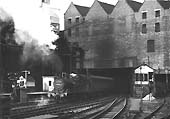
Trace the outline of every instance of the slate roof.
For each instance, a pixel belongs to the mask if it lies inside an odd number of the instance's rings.
[[[133,10],[134,12],[138,12],[138,11],[142,5],[143,4],[135,1],[130,0],[126,0],[129,5]]]
[[[157,0],[160,5],[165,9],[169,9],[170,7],[170,1],[169,0],[163,1],[165,0]]]
[[[116,6],[102,2],[98,1],[101,6],[106,12],[108,14],[112,14],[110,13],[114,10],[112,9]]]
[[[90,8],[88,7],[76,5],[74,3],[74,5],[82,16],[86,16],[86,15]]]

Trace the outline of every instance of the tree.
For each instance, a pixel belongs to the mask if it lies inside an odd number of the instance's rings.
[[[71,51],[70,44],[64,36],[64,31],[61,31],[59,33],[58,32],[59,38],[54,41],[53,44],[57,46],[56,47],[55,51],[56,53],[60,58],[62,62],[63,66],[63,72],[65,72],[69,73],[70,72],[71,62],[70,64],[71,58]]]
[[[56,50],[55,48],[56,51],[59,55],[66,54],[70,53],[70,46],[68,45],[70,45],[66,38],[64,36],[64,31],[60,31],[59,34],[58,32],[59,38],[54,41],[53,44],[56,45]]]
[[[76,68],[76,64],[79,63],[80,67],[78,68],[83,68],[84,51],[79,45],[77,42],[73,43],[68,42],[66,38],[64,36],[64,31],[60,31],[59,33],[59,37],[55,42],[54,40],[54,45],[56,45],[56,52],[60,57],[62,60],[63,64],[64,68],[63,66],[63,71],[66,72],[70,73],[74,70],[76,70],[77,66]]]

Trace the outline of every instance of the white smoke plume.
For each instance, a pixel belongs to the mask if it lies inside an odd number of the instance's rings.
[[[10,14],[13,18],[15,23],[15,27],[16,29],[28,32],[34,39],[36,39],[39,45],[46,45],[50,46],[50,48],[54,49],[55,47],[56,46],[52,45],[52,41],[56,40],[59,37],[50,30],[52,30],[50,26],[51,21],[50,20],[50,16],[48,10],[49,9],[42,8],[41,5],[41,0],[0,0],[0,7],[1,7]]]
[[[39,0],[0,0],[0,5],[4,10],[8,12],[8,14],[0,14],[0,17],[4,17],[4,21],[9,16],[13,18],[14,19],[15,27],[15,39],[18,44],[23,46],[23,55],[21,58],[23,62],[27,62],[29,60],[34,60],[36,61],[40,59],[40,60],[50,62],[53,64],[57,65],[57,63],[60,70],[61,68],[61,62],[58,56],[54,55],[55,54],[51,55],[52,54],[51,49],[55,48],[56,47],[52,45],[52,41],[56,40],[59,37],[51,31],[50,22],[50,17],[46,11],[40,7]],[[10,4],[13,6],[9,7],[9,5]],[[17,7],[16,3],[18,3]]]
[[[50,50],[48,46],[46,45],[39,45],[38,41],[32,37],[29,33],[25,31],[24,33],[24,31],[16,30],[15,37],[15,39],[18,44],[23,46],[23,52],[22,61],[26,61],[30,59],[32,60],[36,60],[41,59],[43,60],[44,57],[50,55]]]
[[[62,69],[62,63],[59,57],[55,54],[53,50],[50,49],[48,45],[39,45],[38,41],[31,36],[27,31],[16,30],[15,36],[16,40],[19,45],[23,46],[23,54],[21,58],[22,63],[26,63],[27,61],[31,61],[35,62],[39,61],[40,63],[42,60],[43,65],[46,65],[51,64],[52,68],[53,66],[56,71],[61,71]]]

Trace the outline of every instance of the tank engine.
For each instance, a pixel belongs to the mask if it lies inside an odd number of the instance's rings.
[[[50,97],[53,96],[57,98],[61,98],[66,96],[75,97],[73,96],[79,97],[90,96],[94,96],[100,93],[104,93],[107,94],[113,91],[114,87],[114,79],[110,77],[106,77],[90,75],[88,76],[82,74],[76,75],[78,74],[74,74],[70,75],[67,75],[63,77],[55,77],[53,83],[53,90],[48,92]]]

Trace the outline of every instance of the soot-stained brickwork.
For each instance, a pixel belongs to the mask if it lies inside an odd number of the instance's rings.
[[[108,12],[104,7],[108,4],[102,3],[99,1],[95,0],[91,7],[86,9],[89,9],[87,13],[82,15],[73,3],[69,7],[65,13],[65,31],[65,36],[71,43],[75,42],[79,43],[79,46],[83,48],[85,52],[84,62],[84,68],[112,68],[131,67],[135,67],[143,63],[145,63],[149,65],[155,69],[158,69],[163,72],[170,66],[170,59],[169,55],[170,49],[170,14],[170,10],[168,9],[170,6],[170,1],[150,0],[146,0],[142,3],[130,0],[118,0],[117,5],[110,5],[109,9],[113,9],[112,12]],[[80,18],[78,22],[74,22],[78,16]],[[71,23],[69,25],[69,19],[71,19]],[[67,33],[70,32],[71,34]]]

